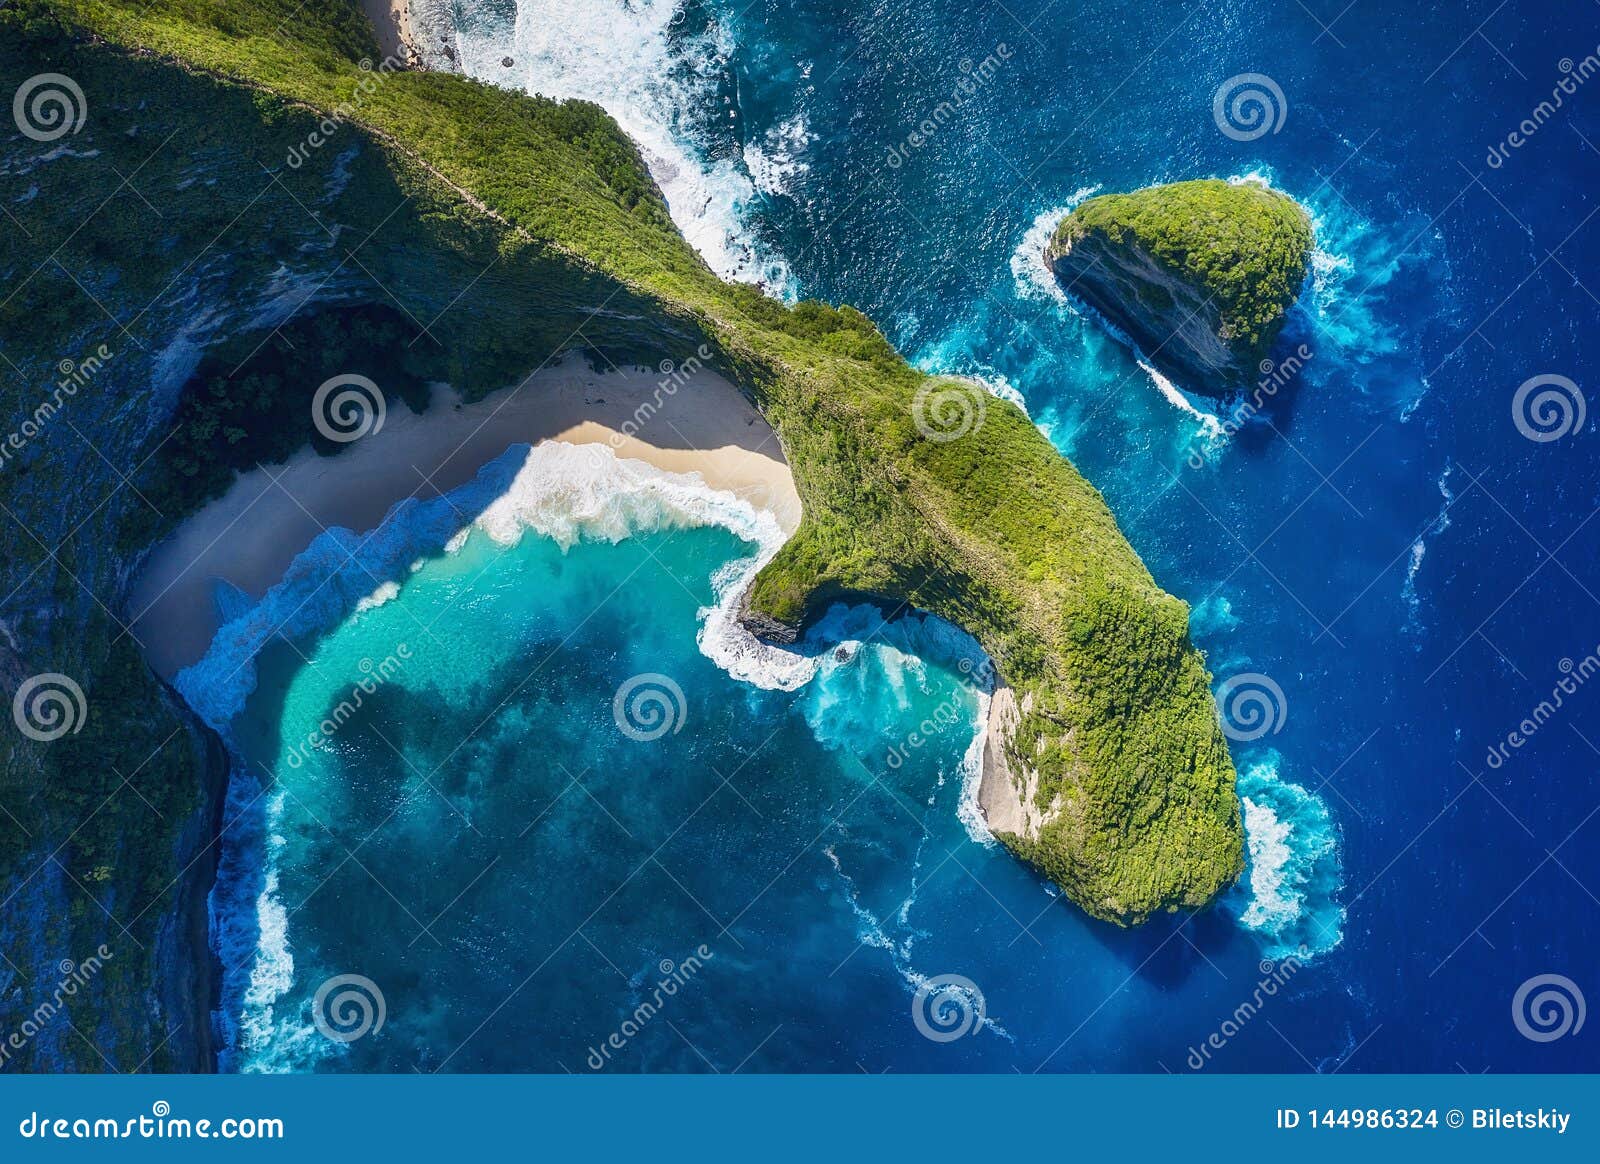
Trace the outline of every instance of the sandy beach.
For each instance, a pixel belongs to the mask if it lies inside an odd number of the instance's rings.
[[[703,370],[670,382],[653,370],[598,374],[576,358],[541,371],[517,388],[465,405],[450,389],[437,385],[431,407],[419,417],[396,402],[378,432],[369,433],[332,458],[304,448],[287,462],[242,474],[224,496],[208,503],[151,552],[134,584],[128,606],[134,631],[156,671],[167,679],[202,656],[218,628],[211,580],[221,578],[257,598],[279,581],[296,555],[324,530],[337,525],[362,533],[377,527],[392,506],[409,497],[432,498],[467,483],[485,465],[513,445],[558,440],[574,444],[607,443],[618,457],[641,460],[667,471],[698,474],[709,486],[731,492],[774,514],[785,531],[792,531],[800,518],[800,501],[776,437],[761,416],[730,383]],[[664,396],[663,383],[676,386]]]
[[[406,64],[414,63],[419,57],[411,24],[408,0],[362,0],[362,7],[372,27],[380,49],[384,56]]]

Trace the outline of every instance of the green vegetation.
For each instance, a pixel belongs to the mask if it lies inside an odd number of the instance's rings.
[[[1155,585],[1101,498],[1014,406],[979,393],[963,397],[976,422],[957,440],[930,439],[917,424],[919,394],[953,389],[910,368],[860,312],[811,302],[790,308],[716,278],[678,235],[632,144],[596,106],[530,98],[454,76],[363,71],[376,49],[349,0],[32,1],[0,12],[34,36],[0,42],[7,77],[53,69],[76,77],[87,92],[91,126],[70,143],[100,150],[30,171],[40,193],[16,208],[29,234],[7,238],[0,265],[15,293],[0,309],[5,354],[23,373],[5,397],[14,417],[30,410],[66,342],[118,344],[120,400],[81,394],[110,460],[135,475],[138,497],[59,429],[0,477],[7,506],[47,525],[62,495],[75,503],[36,539],[6,534],[6,586],[51,578],[56,611],[13,622],[27,670],[69,670],[82,679],[94,712],[74,748],[18,743],[0,768],[0,800],[33,824],[8,847],[13,861],[44,837],[69,836],[61,858],[74,871],[109,867],[116,882],[84,912],[91,931],[106,911],[151,926],[166,902],[133,888],[168,886],[197,761],[177,726],[153,682],[129,669],[129,639],[73,622],[86,588],[125,586],[121,565],[91,547],[144,544],[179,520],[237,468],[310,439],[304,400],[326,374],[353,370],[295,350],[297,334],[359,362],[403,399],[436,374],[479,396],[566,350],[621,364],[712,346],[718,367],[752,396],[780,435],[806,509],[800,531],[755,582],[751,613],[798,628],[838,595],[863,595],[931,610],[971,630],[1030,708],[1007,750],[1040,773],[1039,806],[1051,815],[1042,837],[1007,840],[1093,915],[1126,924],[1162,909],[1201,907],[1239,874],[1242,845],[1233,771],[1183,605]],[[161,824],[82,815],[110,776],[86,758],[155,751],[162,757],[138,777],[163,787]],[[177,336],[212,345],[178,402],[139,397],[128,368],[157,369]],[[297,270],[321,297],[278,334],[270,305]],[[337,107],[349,114],[300,167],[283,161]],[[81,536],[71,525],[103,493],[113,493]],[[102,705],[150,710],[104,717]],[[62,42],[50,14],[75,31]]]
[[[1061,222],[1051,245],[1053,251],[1097,231],[1116,243],[1137,245],[1216,304],[1223,322],[1223,338],[1237,340],[1253,349],[1271,346],[1287,310],[1297,298],[1309,268],[1313,232],[1305,212],[1289,197],[1257,184],[1204,179],[1151,187],[1129,193],[1095,196],[1079,206]]]

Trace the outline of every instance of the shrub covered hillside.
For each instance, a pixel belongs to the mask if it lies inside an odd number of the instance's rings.
[[[793,309],[717,279],[680,238],[632,145],[597,107],[529,98],[458,77],[403,71],[377,78],[360,63],[377,55],[352,0],[28,0],[35,38],[6,46],[6,80],[47,69],[79,76],[101,125],[95,143],[163,213],[159,226],[137,224],[137,199],[119,198],[109,222],[72,233],[92,204],[71,215],[41,195],[27,204],[28,249],[0,253],[9,282],[63,244],[79,279],[118,320],[83,299],[67,320],[40,322],[53,294],[73,294],[52,267],[0,309],[7,350],[32,385],[7,397],[15,411],[45,387],[63,326],[77,344],[130,332],[188,362],[179,401],[124,381],[100,415],[109,432],[139,415],[137,447],[122,451],[159,515],[123,499],[103,510],[114,540],[153,537],[198,504],[241,446],[277,456],[286,441],[253,430],[291,416],[271,395],[305,388],[276,363],[242,371],[227,359],[200,360],[262,325],[287,284],[303,291],[297,311],[362,304],[348,342],[359,346],[393,323],[370,314],[393,296],[426,325],[438,348],[406,376],[451,375],[476,392],[511,383],[560,347],[622,360],[635,353],[681,354],[703,341],[774,425],[792,466],[806,511],[799,532],[755,583],[750,613],[771,628],[799,629],[833,595],[862,594],[939,613],[974,633],[1019,696],[1034,696],[1007,748],[1039,771],[1038,799],[1055,824],[1018,849],[1094,916],[1133,923],[1160,909],[1202,906],[1240,873],[1243,846],[1232,768],[1182,604],[1155,585],[1098,494],[1011,404],[911,369],[860,312],[808,302]],[[13,748],[6,770],[69,791],[102,775],[43,744]],[[16,665],[0,678],[52,669],[68,619],[30,616],[14,625]],[[78,638],[85,688],[158,705],[154,682],[104,668],[103,651]],[[27,570],[54,583],[61,611],[83,604],[57,558],[42,550],[0,569],[8,591]],[[330,143],[299,171],[273,160],[335,107],[344,111]],[[49,815],[14,851],[13,880],[76,823],[68,810]],[[192,794],[196,757],[173,754],[161,778]],[[123,870],[111,867],[111,889],[86,908],[124,916]],[[161,451],[174,415],[203,419],[175,456]],[[382,240],[355,265],[340,261],[368,233]],[[102,563],[96,576],[124,587],[127,569]],[[310,245],[336,225],[347,243]],[[228,265],[226,284],[193,277]],[[177,275],[186,303],[163,302]],[[194,321],[221,318],[232,326],[197,330]],[[0,476],[0,496],[12,504],[10,473]],[[19,157],[48,150],[14,140]]]
[[[1061,222],[1046,252],[1047,260],[1068,287],[1127,331],[1157,364],[1178,375],[1186,388],[1222,392],[1254,381],[1307,277],[1314,238],[1306,212],[1291,198],[1257,183],[1204,179],[1098,196],[1085,201]]]

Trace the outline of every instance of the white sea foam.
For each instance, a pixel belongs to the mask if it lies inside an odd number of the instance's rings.
[[[1451,524],[1449,513],[1455,497],[1449,485],[1452,467],[1447,465],[1435,483],[1443,500],[1441,507],[1433,520],[1411,546],[1409,563],[1402,591],[1402,598],[1408,609],[1406,629],[1413,632],[1421,631],[1421,601],[1417,586],[1417,579],[1426,556],[1427,538],[1443,533]]]
[[[1175,408],[1195,419],[1199,425],[1198,435],[1215,442],[1224,436],[1221,420],[1215,415],[1200,409],[1169,379],[1159,372],[1129,338],[1107,323],[1107,329],[1120,337],[1132,349],[1135,361],[1149,376],[1165,400]]]
[[[786,262],[756,241],[750,223],[758,188],[742,158],[731,152],[733,121],[731,55],[735,47],[729,28],[715,19],[691,23],[680,0],[516,0],[514,22],[509,23],[491,8],[475,8],[459,13],[457,42],[464,71],[470,76],[558,99],[580,98],[603,106],[638,145],[681,233],[720,276],[761,284],[781,295],[790,280]],[[779,184],[796,173],[793,159],[762,170],[761,178]],[[802,125],[768,147],[780,149],[804,130]]]
[[[359,600],[355,608],[357,613],[381,607],[398,596],[400,591],[399,584],[394,581],[387,581],[377,587],[371,594]]]
[[[1324,802],[1315,793],[1279,777],[1280,757],[1269,751],[1265,759],[1239,771],[1238,786],[1242,803],[1248,855],[1246,879],[1229,899],[1241,925],[1262,937],[1269,957],[1279,958],[1291,955],[1305,959],[1331,950],[1342,940],[1345,911],[1338,901],[1343,885],[1337,830]]]
[[[1100,190],[1099,185],[1078,189],[1063,205],[1045,211],[1037,216],[1011,257],[1010,264],[1017,292],[1022,298],[1050,299],[1073,313],[1093,319],[1096,324],[1132,351],[1135,361],[1150,377],[1160,394],[1174,407],[1199,422],[1198,435],[1212,442],[1223,436],[1222,423],[1218,417],[1197,407],[1188,396],[1157,370],[1129,336],[1064,288],[1044,260],[1044,249],[1060,223],[1073,208]]]
[[[912,889],[895,913],[895,925],[905,935],[897,938],[890,931],[890,925],[878,917],[863,903],[856,883],[845,868],[835,846],[829,845],[823,851],[841,882],[845,901],[857,921],[856,936],[863,946],[884,950],[888,955],[892,966],[909,988],[913,997],[932,981],[912,964],[913,947],[920,932],[909,921],[911,907],[915,904],[917,884],[913,879]],[[985,1004],[981,1018],[974,1003],[967,1008],[976,1029],[985,1029],[1014,1044],[1015,1036],[989,1014]]]
[[[980,690],[977,695],[977,730],[961,762],[962,789],[958,806],[958,817],[971,840],[988,848],[999,844],[988,827],[986,817],[981,807],[980,798],[989,713],[992,695]]]
[[[1019,297],[1050,300],[1069,306],[1069,298],[1044,260],[1045,249],[1056,229],[1070,211],[1102,188],[1098,185],[1078,189],[1061,205],[1044,211],[1037,216],[1011,256],[1010,267]]]
[[[752,181],[757,188],[770,195],[786,195],[791,193],[793,180],[809,170],[809,164],[803,160],[803,154],[813,138],[803,115],[798,114],[768,130],[759,143],[755,141],[747,142],[743,148],[743,156]]]
[[[773,554],[784,539],[775,517],[728,493],[707,487],[697,474],[668,473],[640,461],[620,459],[605,445],[552,442],[516,446],[481,470],[473,481],[443,498],[406,500],[392,508],[378,528],[362,536],[337,526],[318,536],[265,596],[222,627],[202,659],[176,676],[174,683],[195,710],[220,731],[237,716],[255,687],[255,658],[276,637],[296,639],[323,633],[379,596],[392,599],[418,559],[456,550],[474,527],[507,546],[531,529],[568,548],[582,537],[615,542],[639,530],[718,524],[760,547],[759,562]],[[478,515],[468,524],[462,513]]]

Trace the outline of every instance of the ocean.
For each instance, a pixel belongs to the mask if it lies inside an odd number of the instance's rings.
[[[740,581],[775,543],[770,519],[677,479],[562,450],[512,450],[457,497],[408,512],[353,571],[333,534],[257,610],[240,603],[209,658],[178,684],[235,746],[234,829],[212,910],[225,966],[226,1067],[246,1070],[1541,1071],[1593,1067],[1592,1034],[1550,1039],[1541,978],[1591,990],[1600,927],[1596,693],[1600,484],[1584,392],[1595,337],[1597,109],[1600,15],[1585,6],[1095,3],[983,5],[462,0],[458,49],[467,71],[500,84],[599,101],[639,141],[685,235],[724,276],[862,308],[919,367],[974,376],[1021,406],[1103,494],[1159,583],[1182,599],[1230,715],[1251,866],[1216,908],[1125,931],[1090,920],[985,836],[971,802],[987,664],[971,639],[932,618],[837,608],[794,653],[742,642],[728,614]],[[1183,394],[1059,290],[1037,257],[1054,221],[1090,194],[1203,175],[1272,184],[1310,208],[1318,238],[1314,272],[1251,406]],[[262,626],[291,611],[291,635],[242,668]]]

